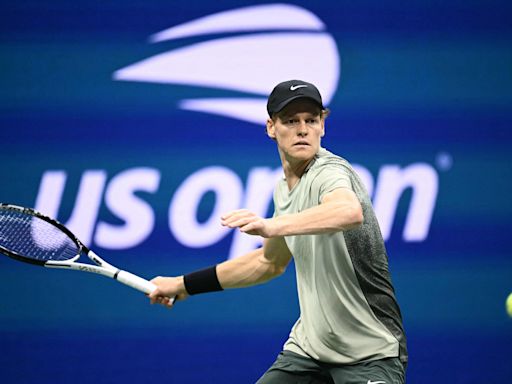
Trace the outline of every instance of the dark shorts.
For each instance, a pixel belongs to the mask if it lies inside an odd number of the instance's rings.
[[[328,384],[401,384],[405,383],[405,368],[399,358],[389,358],[350,365],[326,364],[299,355],[289,351],[283,351],[278,356],[275,362],[263,376],[258,380],[257,384]]]

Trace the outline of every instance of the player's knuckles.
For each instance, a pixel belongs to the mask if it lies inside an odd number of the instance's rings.
[[[152,283],[157,285],[161,283],[162,282],[164,278],[162,276],[158,276],[154,278],[151,281]]]

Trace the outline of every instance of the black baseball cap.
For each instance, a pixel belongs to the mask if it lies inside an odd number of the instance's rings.
[[[267,110],[270,116],[280,111],[292,101],[301,98],[309,98],[319,105],[320,109],[324,109],[320,93],[316,86],[310,83],[300,80],[289,80],[278,84],[272,91],[268,98],[267,106]]]

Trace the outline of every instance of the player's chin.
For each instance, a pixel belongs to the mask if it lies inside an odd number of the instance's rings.
[[[293,147],[291,152],[292,156],[298,160],[308,160],[315,156],[316,152],[316,150],[311,146],[307,146],[301,145],[303,146],[295,146]]]

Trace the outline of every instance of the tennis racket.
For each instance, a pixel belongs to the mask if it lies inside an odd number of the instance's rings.
[[[25,262],[49,268],[56,268],[83,271],[97,274],[112,278],[139,291],[149,294],[155,290],[156,286],[151,282],[131,273],[117,268],[102,259],[87,247],[69,230],[63,224],[32,209],[4,203],[0,203],[0,252],[14,259]],[[76,262],[83,253],[96,264]]]

